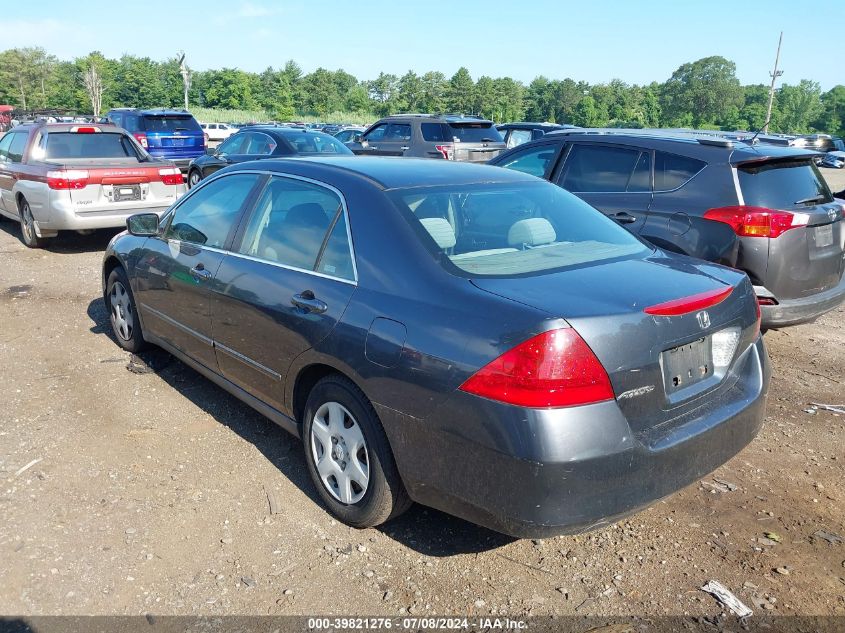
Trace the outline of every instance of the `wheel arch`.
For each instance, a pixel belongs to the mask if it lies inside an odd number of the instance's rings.
[[[334,374],[341,376],[349,380],[359,388],[364,396],[369,400],[369,398],[356,380],[347,372],[324,362],[316,361],[305,365],[297,370],[296,377],[292,383],[292,388],[290,396],[291,410],[294,420],[300,425],[308,397],[316,384],[325,377]]]

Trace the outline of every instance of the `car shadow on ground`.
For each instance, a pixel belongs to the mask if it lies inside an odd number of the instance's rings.
[[[115,228],[113,229],[101,229],[85,234],[81,234],[74,231],[60,231],[56,237],[48,240],[42,250],[57,254],[76,254],[89,252],[104,251],[112,237],[123,229]],[[19,222],[3,217],[0,221],[0,229],[21,243],[21,231]]]
[[[139,373],[154,373],[200,408],[253,445],[314,503],[323,507],[307,471],[301,441],[274,424],[269,420],[163,350],[152,348],[139,354],[128,363],[127,370]],[[411,509],[401,516],[377,528],[385,535],[423,555],[439,557],[487,551],[511,543],[514,539],[433,509],[415,504]],[[90,302],[87,312],[92,322],[90,332],[109,337],[117,346],[103,299],[97,298]]]

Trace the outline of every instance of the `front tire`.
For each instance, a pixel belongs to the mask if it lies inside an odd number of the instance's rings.
[[[192,189],[198,185],[202,178],[200,172],[197,170],[191,170],[189,174],[187,179],[188,189]]]
[[[345,377],[331,374],[319,381],[309,395],[305,408],[303,424],[303,441],[308,469],[319,495],[331,513],[344,523],[357,528],[365,528],[377,526],[407,510],[411,503],[400,477],[386,436],[375,411],[360,389]]]
[[[22,240],[25,245],[30,248],[41,248],[45,246],[47,240],[38,236],[35,229],[35,221],[29,203],[25,198],[21,198],[19,204],[19,212]]]
[[[136,353],[144,349],[147,345],[142,332],[134,298],[128,278],[123,268],[119,267],[111,272],[107,281],[105,301],[114,335],[119,345],[129,352]]]

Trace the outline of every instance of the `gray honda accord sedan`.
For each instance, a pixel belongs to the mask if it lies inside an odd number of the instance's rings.
[[[570,193],[532,176],[494,167],[438,161],[373,158],[273,159],[232,166],[204,181],[163,215],[137,214],[107,248],[102,271],[103,291],[117,343],[130,352],[152,343],[163,348],[303,440],[307,467],[323,502],[336,517],[355,527],[375,526],[403,512],[413,500],[517,537],[578,532],[607,524],[685,486],[720,466],[753,439],[762,423],[771,369],[759,331],[760,313],[749,278],[736,270],[662,251],[643,242]]]

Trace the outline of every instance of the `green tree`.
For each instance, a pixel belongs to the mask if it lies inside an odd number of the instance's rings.
[[[488,76],[482,76],[477,81],[474,88],[474,100],[472,108],[473,113],[490,118],[494,118],[497,102],[495,84],[493,79]]]
[[[462,113],[469,114],[473,113],[473,108],[475,99],[474,92],[475,86],[471,76],[467,68],[462,67],[450,78],[446,94],[446,105],[447,109],[454,113]]]
[[[43,48],[37,47],[30,47],[7,50],[0,54],[0,95],[3,99],[23,108],[35,109],[48,107],[48,93],[51,87],[55,68],[58,62],[57,58],[47,54]]]
[[[424,99],[424,84],[420,77],[410,70],[398,80],[397,88],[398,92],[397,99],[400,109],[410,112],[416,112],[420,110]]]
[[[841,85],[837,85],[821,96],[822,107],[822,111],[815,123],[815,127],[820,130],[833,134],[845,136],[845,86]]]
[[[812,131],[810,125],[823,111],[823,106],[821,100],[821,92],[819,84],[809,80],[803,79],[795,86],[784,84],[777,93],[777,99],[779,114],[779,118],[776,129],[781,132],[804,133]]]
[[[497,121],[507,122],[508,121],[517,121],[524,118],[524,86],[519,82],[509,77],[500,78],[494,79],[495,103],[495,111],[494,115]]]
[[[731,107],[741,107],[743,103],[743,95],[741,86],[736,76],[736,67],[734,63],[720,56],[713,56],[684,64],[677,69],[663,87],[661,98],[661,107],[667,123],[671,125],[686,125],[690,122],[697,127],[707,124],[719,123],[729,112]]]
[[[422,95],[420,105],[420,110],[429,113],[439,113],[445,111],[446,107],[446,96],[448,83],[444,74],[440,72],[433,71],[425,73],[421,78],[422,88]]]
[[[148,108],[166,106],[165,92],[161,79],[161,65],[145,57],[141,58],[129,55],[123,55],[115,66],[113,95],[115,104],[127,107],[141,107]]]

